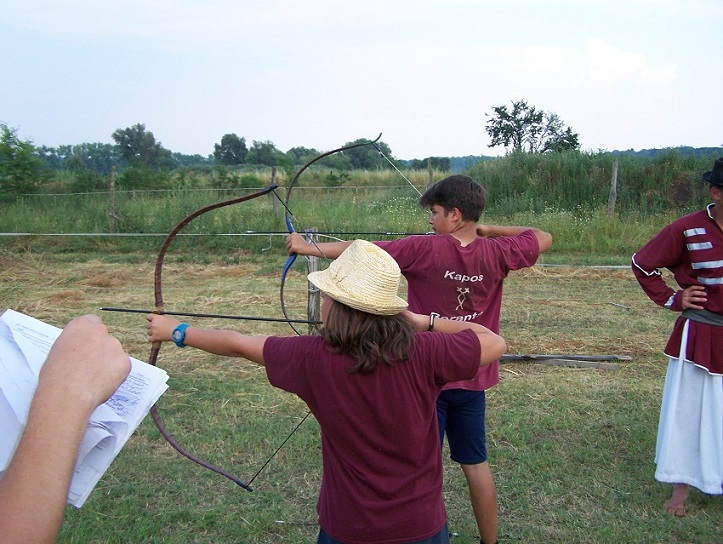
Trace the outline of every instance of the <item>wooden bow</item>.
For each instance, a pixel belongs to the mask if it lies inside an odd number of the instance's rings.
[[[166,237],[157,255],[154,273],[154,279],[155,313],[163,314],[164,302],[162,288],[162,276],[164,259],[168,248],[176,236],[185,226],[198,217],[212,210],[240,203],[268,194],[276,189],[277,185],[273,184],[257,192],[244,196],[216,203],[202,208],[192,213],[179,222]],[[158,411],[157,403],[149,410],[153,420],[161,434],[174,449],[195,463],[229,479],[248,491],[252,491],[250,485],[223,469],[200,459],[189,452],[178,443],[167,429]],[[156,365],[161,346],[161,341],[152,344],[148,362],[152,365]]]

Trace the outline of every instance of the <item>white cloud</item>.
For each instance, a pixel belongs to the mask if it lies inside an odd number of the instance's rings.
[[[580,74],[584,84],[608,86],[632,79],[645,84],[666,85],[675,81],[676,73],[675,65],[667,64],[659,66],[650,66],[644,53],[624,51],[613,45],[599,38],[591,38],[586,41],[583,55],[581,59]]]

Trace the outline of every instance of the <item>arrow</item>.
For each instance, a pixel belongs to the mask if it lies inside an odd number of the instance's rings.
[[[298,319],[276,318],[266,317],[244,316],[239,316],[219,314],[162,311],[161,315],[207,318],[215,318],[256,321],[304,323],[309,324],[321,324],[322,322],[318,321]],[[156,313],[152,310],[105,307],[100,307],[101,311],[145,314]]]

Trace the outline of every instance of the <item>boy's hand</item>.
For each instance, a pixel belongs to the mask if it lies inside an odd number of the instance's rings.
[[[286,247],[289,254],[295,254],[293,253],[304,255],[308,249],[309,245],[300,234],[294,232],[289,234],[286,238]]]
[[[173,331],[181,322],[171,316],[155,314],[151,313],[146,316],[147,324],[147,334],[148,342],[152,343],[159,341],[171,341],[171,336]]]

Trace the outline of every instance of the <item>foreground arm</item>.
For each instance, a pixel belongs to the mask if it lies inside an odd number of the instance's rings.
[[[539,247],[539,252],[543,253],[550,249],[552,245],[552,236],[548,233],[539,229],[530,227],[510,226],[502,226],[478,224],[476,228],[477,235],[484,238],[493,238],[501,236],[516,236],[527,230],[532,230],[537,238]]]
[[[336,259],[353,241],[348,241],[312,244],[307,242],[302,236],[295,232],[289,234],[286,238],[286,247],[289,254],[295,253],[301,255],[305,255],[321,257],[332,259]]]
[[[243,335],[234,331],[219,329],[204,329],[193,327],[186,327],[184,344],[213,354],[231,357],[241,357],[264,366],[263,353],[264,344],[268,336],[255,336]],[[148,342],[171,341],[171,333],[181,322],[167,315],[150,314],[146,316]]]
[[[480,366],[485,366],[500,358],[506,352],[507,348],[505,340],[500,336],[483,326],[475,323],[462,321],[438,318],[434,319],[428,315],[418,314],[407,311],[407,315],[414,325],[417,332],[428,331],[431,324],[433,332],[456,333],[468,329],[473,330],[477,336],[480,343],[481,349]]]
[[[77,318],[69,323],[54,343],[40,372],[38,385],[32,401],[26,426],[14,456],[0,484],[0,543],[35,543],[54,542],[61,524],[78,449],[92,411],[111,396],[125,379],[130,371],[130,360],[118,341],[109,335],[99,317],[91,315]]]

